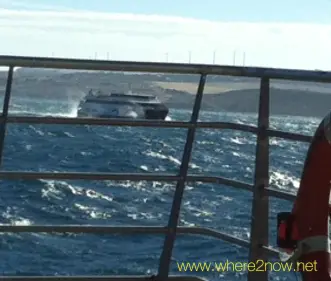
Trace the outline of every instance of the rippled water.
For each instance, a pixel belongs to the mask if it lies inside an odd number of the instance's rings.
[[[174,173],[178,171],[187,130],[177,129],[47,125],[22,125],[8,124],[3,165],[4,170],[112,172],[165,172]],[[148,182],[74,181],[35,180],[31,181],[2,181],[0,203],[1,223],[24,224],[78,224],[113,225],[166,225],[169,215],[175,183]],[[3,275],[60,275],[143,274],[156,273],[164,236],[132,236],[53,234],[1,234],[0,267]],[[179,225],[208,227],[248,239],[250,230],[251,193],[216,184],[187,183]],[[253,182],[255,147],[256,137],[248,133],[220,130],[198,129],[189,173],[220,176],[249,182]],[[175,246],[171,268],[172,274],[179,274],[175,261],[246,261],[248,250],[215,239],[198,236],[179,236]],[[297,190],[303,163],[308,146],[302,143],[271,139],[270,174],[272,187],[292,192]],[[40,113],[46,115],[75,115],[75,110],[56,101],[40,102],[29,100],[16,101],[11,106],[11,113]],[[272,128],[312,135],[320,120],[300,117],[274,117],[271,121]],[[200,121],[229,121],[246,124],[256,125],[256,116],[252,115],[201,112]],[[290,203],[271,198],[270,225],[270,243],[275,246],[275,216],[277,212],[287,210],[291,207]],[[210,272],[197,274],[213,280],[245,280],[246,273],[223,272]],[[188,120],[190,112],[175,110],[169,114],[172,120]],[[271,273],[271,280],[296,280],[293,273]]]

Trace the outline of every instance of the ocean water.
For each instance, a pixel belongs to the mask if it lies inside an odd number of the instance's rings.
[[[9,124],[7,128],[3,165],[3,170],[44,171],[126,172],[163,172],[176,173],[179,168],[187,131],[181,129],[46,125],[23,125]],[[1,181],[0,222],[15,224],[67,224],[163,226],[167,224],[176,183],[146,182],[35,180],[31,181]],[[55,275],[152,274],[156,273],[163,243],[164,235],[136,235],[132,236],[77,234],[1,234],[0,267],[1,275]],[[202,226],[215,229],[249,240],[252,193],[216,184],[188,183],[183,197],[180,226]],[[226,130],[198,129],[189,171],[194,174],[215,175],[249,182],[253,182],[256,137],[249,133]],[[171,267],[171,274],[184,274],[178,271],[177,262],[202,262],[247,261],[248,250],[213,238],[179,235],[175,244]],[[270,170],[271,187],[294,193],[298,187],[304,159],[308,148],[308,144],[278,139],[271,139]],[[54,100],[42,101],[27,99],[14,99],[10,107],[10,114],[34,114],[62,116],[75,116],[75,105]],[[271,118],[271,128],[312,135],[321,120],[312,118],[278,116]],[[228,121],[256,125],[257,116],[245,114],[201,112],[200,121]],[[292,203],[272,198],[270,202],[270,245],[275,245],[276,212],[290,210]],[[196,275],[213,280],[246,280],[246,272],[185,272],[190,275]],[[173,120],[188,120],[191,112],[183,110],[172,110],[169,117]],[[296,280],[294,273],[271,272],[270,280]]]

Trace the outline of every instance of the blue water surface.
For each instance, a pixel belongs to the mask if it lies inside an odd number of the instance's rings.
[[[177,173],[179,168],[187,131],[182,129],[111,127],[102,126],[42,125],[8,124],[3,163],[3,169],[25,171],[116,172]],[[167,224],[176,182],[153,182],[53,180],[9,181],[1,181],[0,223],[22,224],[70,224],[163,226]],[[163,235],[152,236],[136,235],[132,236],[76,234],[1,234],[0,267],[1,275],[53,275],[152,274],[156,273],[164,239]],[[185,191],[180,219],[180,226],[202,226],[220,230],[247,240],[250,235],[250,217],[252,193],[216,184],[188,183]],[[249,133],[224,130],[198,129],[196,136],[189,173],[219,176],[253,183],[256,137]],[[179,236],[175,244],[171,266],[171,274],[179,274],[176,262],[196,262],[247,261],[248,250],[216,239],[199,236]],[[272,187],[294,193],[297,189],[308,144],[275,139],[271,139],[270,178]],[[75,116],[75,108],[70,104],[53,100],[45,101],[14,99],[10,108],[11,114],[36,114],[60,116]],[[313,118],[291,117],[271,117],[271,127],[284,130],[312,135],[320,120]],[[247,114],[201,112],[200,121],[228,121],[245,124],[256,125],[256,116]],[[247,272],[185,272],[190,275],[197,275],[213,280],[246,280]],[[275,217],[277,212],[291,209],[289,202],[271,199],[270,210],[270,243],[275,247]],[[171,120],[188,120],[191,112],[183,110],[171,110],[170,115]],[[296,280],[294,273],[272,273],[269,280]]]

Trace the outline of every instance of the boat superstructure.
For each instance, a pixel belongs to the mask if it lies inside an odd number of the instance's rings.
[[[193,276],[169,276],[169,270],[176,236],[184,234],[201,235],[212,237],[249,248],[249,261],[254,262],[258,260],[267,261],[269,255],[278,257],[279,253],[276,249],[270,247],[268,239],[269,201],[270,196],[292,201],[296,198],[289,193],[269,188],[269,139],[276,137],[296,141],[311,142],[312,136],[291,133],[270,129],[269,124],[269,87],[271,79],[281,79],[318,82],[331,82],[331,72],[326,72],[249,67],[161,63],[105,61],[28,57],[0,56],[0,65],[9,67],[1,121],[0,138],[0,159],[2,159],[6,124],[11,123],[40,124],[69,124],[111,126],[151,127],[172,128],[187,128],[187,136],[181,163],[178,173],[170,174],[139,173],[61,172],[45,172],[11,171],[0,169],[0,180],[33,180],[37,179],[68,180],[80,179],[90,180],[169,181],[176,181],[177,183],[169,218],[167,225],[151,226],[132,226],[50,225],[16,225],[4,224],[0,225],[0,231],[20,233],[25,232],[45,233],[56,232],[85,233],[124,235],[164,234],[164,246],[160,256],[158,272],[156,276],[92,276],[86,277],[76,276],[2,276],[1,280],[74,280],[78,281],[97,280],[111,280],[140,281],[161,280],[196,281],[205,279]],[[8,111],[14,67],[19,67],[121,71],[139,72],[200,74],[200,80],[190,122],[178,121],[167,122],[156,120],[126,120],[95,118],[73,118],[53,117],[9,116]],[[212,229],[194,226],[190,227],[178,227],[178,220],[183,194],[187,182],[205,182],[222,184],[251,192],[253,198],[252,204],[250,240],[246,240]],[[188,170],[195,134],[197,128],[206,128],[218,130],[237,130],[251,133],[257,135],[254,184],[248,183],[216,176],[209,176],[189,174]],[[207,75],[220,75],[256,77],[261,79],[258,118],[258,125],[256,126],[224,122],[198,122],[198,118]],[[248,276],[248,281],[268,281],[268,271],[249,271]]]
[[[143,95],[133,94],[132,92],[126,93],[120,93],[116,92],[108,94],[104,94],[100,91],[95,92],[91,89],[87,96],[80,102],[77,113],[77,117],[87,117],[110,118],[126,118],[149,119],[163,120],[167,117],[169,110],[163,103],[161,103],[157,97],[152,95]]]

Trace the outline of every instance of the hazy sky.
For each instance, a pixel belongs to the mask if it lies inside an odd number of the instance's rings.
[[[0,16],[1,54],[71,57],[82,58],[95,57],[104,59],[108,57],[117,60],[134,60],[165,61],[168,56],[168,61],[187,62],[191,51],[191,61],[198,63],[212,63],[214,51],[216,52],[216,64],[233,64],[234,51],[237,65],[243,64],[244,51],[246,65],[318,69],[331,69],[331,0],[308,1],[288,0],[269,1],[255,0],[233,0],[229,1],[213,0],[196,1],[180,0],[175,1],[145,0],[96,0],[90,1],[66,0],[0,0]]]

